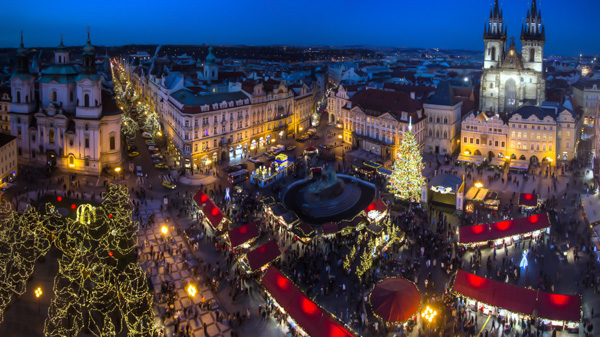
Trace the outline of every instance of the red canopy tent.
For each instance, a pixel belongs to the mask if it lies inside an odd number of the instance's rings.
[[[271,240],[266,243],[262,245],[247,253],[247,258],[252,272],[258,270],[267,264],[273,261],[279,257],[281,253],[277,244],[275,240]]]
[[[231,244],[231,247],[234,248],[247,242],[252,239],[258,238],[259,234],[258,229],[254,222],[249,223],[237,228],[233,229],[228,232],[229,239]]]
[[[213,228],[218,229],[222,222],[225,217],[222,212],[207,195],[200,190],[198,191],[193,198],[203,214],[205,215],[209,223]]]
[[[525,193],[521,193],[519,197],[519,206],[532,207],[536,207],[538,203],[538,198],[537,194]]]
[[[460,270],[458,270],[454,283],[452,287],[452,291],[477,301],[513,312],[532,316],[537,309],[537,316],[545,319],[562,321],[577,322],[580,320],[580,310],[581,298],[577,295],[569,295],[551,294],[540,291],[519,287],[496,281],[491,280]]]
[[[261,281],[261,283],[276,301],[307,334],[313,337],[351,337],[355,336],[350,330],[345,328],[335,317],[305,296],[303,292],[275,267],[270,266]]]
[[[459,244],[468,244],[496,240],[516,235],[525,234],[544,229],[550,226],[549,219],[547,213],[542,213],[526,217],[489,224],[483,224],[472,226],[464,226],[459,228]]]
[[[415,285],[409,281],[401,278],[388,278],[376,285],[371,294],[369,300],[375,314],[387,322],[398,323],[406,322],[418,312],[421,300],[421,295]]]
[[[551,320],[567,321],[572,322],[579,322],[581,319],[581,297],[578,295],[571,295],[553,294],[540,291],[538,295],[538,316],[544,318]]]

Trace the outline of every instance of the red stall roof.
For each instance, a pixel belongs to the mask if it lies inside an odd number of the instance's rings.
[[[459,228],[459,235],[460,239],[459,243],[464,244],[474,243],[500,239],[516,235],[524,234],[550,227],[549,219],[547,213],[542,213],[526,217],[489,224],[484,224],[473,226],[464,226]]]
[[[275,240],[271,240],[266,243],[262,245],[247,253],[247,257],[251,270],[254,271],[258,270],[265,265],[275,260],[281,253],[277,244]]]
[[[551,320],[567,321],[574,322],[579,322],[581,318],[580,305],[581,307],[581,297],[578,295],[571,295],[553,294],[540,291],[538,295],[538,316],[544,318]]]
[[[220,224],[224,217],[224,215],[222,212],[207,195],[200,190],[199,189],[194,198],[194,200],[203,213],[207,218],[212,227],[215,228]]]
[[[250,240],[259,236],[258,227],[252,222],[247,224],[246,224],[237,228],[233,229],[228,232],[230,241],[232,247],[236,247],[245,243]]]
[[[333,316],[327,311],[318,306],[317,304],[305,296],[303,292],[275,267],[270,266],[260,282],[277,302],[307,334],[313,337],[354,337],[355,335],[347,329]]]
[[[383,212],[387,209],[387,207],[385,203],[384,203],[382,199],[378,199],[372,203],[365,209],[365,213],[367,213],[367,215],[370,211],[375,210],[382,213]]]
[[[552,294],[530,289],[515,286],[501,282],[491,280],[460,270],[456,274],[455,282],[452,287],[453,291],[488,305],[499,307],[509,311],[523,314],[531,316],[537,308],[538,317],[552,320],[576,322],[580,321],[580,310],[581,298],[577,295],[568,295]]]
[[[521,193],[519,199],[519,205],[521,206],[532,207],[536,207],[538,203],[538,198],[537,194],[525,193]]]

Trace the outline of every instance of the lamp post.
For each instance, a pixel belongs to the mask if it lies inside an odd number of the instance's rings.
[[[161,231],[163,235],[167,235],[168,233],[168,227],[165,225],[164,224],[161,228]]]
[[[40,298],[43,293],[41,287],[39,287],[33,292],[35,292],[35,296],[38,301],[38,314],[42,315],[41,314],[41,302]]]
[[[186,290],[189,296],[194,298],[197,293],[197,289],[195,285],[190,283],[187,287]]]

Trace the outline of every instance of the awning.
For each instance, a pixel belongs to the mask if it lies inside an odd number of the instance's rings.
[[[258,270],[267,264],[273,261],[279,257],[281,253],[275,240],[271,240],[266,243],[247,253],[247,258],[252,272]]]
[[[479,164],[483,163],[484,159],[486,159],[482,156],[471,155],[461,154],[460,154],[457,159],[459,161],[467,162],[470,163]]]
[[[532,207],[536,207],[538,203],[538,198],[537,194],[525,193],[521,193],[519,199],[519,206]]]
[[[483,201],[484,201],[487,194],[489,190],[484,188],[471,187],[467,193],[465,197],[466,200]]]
[[[529,161],[523,160],[511,160],[510,163],[509,167],[512,169],[521,169],[525,170],[529,168]]]
[[[231,244],[231,247],[234,248],[245,243],[250,240],[258,237],[259,235],[258,229],[254,222],[249,223],[237,228],[233,229],[228,232],[229,239]]]
[[[489,224],[483,224],[472,226],[464,226],[459,228],[459,244],[469,244],[497,240],[509,237],[515,235],[520,235],[529,233],[547,228],[550,226],[549,219],[547,213],[542,213],[526,217]]]
[[[506,162],[506,160],[504,158],[492,157],[490,163],[491,165],[496,166],[504,166]]]
[[[567,295],[546,293],[542,291],[529,289],[515,286],[502,282],[491,280],[466,272],[462,270],[458,270],[454,283],[452,287],[452,291],[464,296],[491,306],[498,307],[516,313],[531,316],[537,311],[537,316],[544,319],[560,321],[579,322],[581,317],[580,312],[581,299],[579,295]]]
[[[260,282],[275,300],[308,335],[314,337],[352,337],[357,336],[347,328],[331,314],[311,300],[292,282],[275,267],[270,266]]]
[[[207,195],[200,190],[198,190],[193,199],[202,212],[206,217],[210,225],[214,228],[218,228],[222,221],[225,217],[222,212]]]
[[[363,163],[364,165],[372,168],[377,169],[383,166],[382,165],[382,164],[376,162],[370,161],[364,161]]]

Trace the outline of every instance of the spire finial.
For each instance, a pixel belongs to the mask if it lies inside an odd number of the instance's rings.
[[[410,116],[409,119],[409,124],[408,129],[410,133],[412,130],[412,116]]]
[[[24,45],[23,40],[23,30],[21,30],[20,33],[21,34],[20,39],[21,37],[20,45],[23,49]]]
[[[60,45],[63,46],[63,33],[61,33],[60,36]]]
[[[87,29],[87,43],[89,44],[91,43],[90,38],[90,28],[88,24]]]

